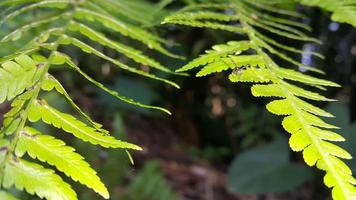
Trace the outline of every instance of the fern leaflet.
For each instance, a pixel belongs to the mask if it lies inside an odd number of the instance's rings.
[[[27,192],[31,194],[36,194],[43,199],[44,197],[50,200],[71,200],[76,199],[76,194],[71,188],[69,184],[65,183],[53,170],[45,169],[40,165],[33,163],[17,158],[13,158],[11,161],[7,162],[4,169],[3,185],[6,189],[14,185],[20,189],[26,189]]]
[[[32,158],[47,162],[52,165],[56,166],[57,169],[63,172],[74,180],[80,182],[96,191],[98,193],[107,198],[109,194],[106,188],[97,176],[95,171],[83,159],[79,154],[75,153],[73,148],[65,145],[66,144],[62,141],[54,138],[54,137],[42,134],[38,131],[32,128],[26,127],[21,133],[15,152],[17,156],[21,157],[27,152]]]

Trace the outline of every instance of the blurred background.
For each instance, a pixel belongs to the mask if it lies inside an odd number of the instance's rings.
[[[92,165],[109,188],[112,200],[281,200],[320,200],[331,199],[329,190],[322,183],[323,173],[305,166],[300,154],[291,152],[288,146],[288,134],[282,129],[280,117],[274,116],[265,110],[265,100],[253,98],[250,92],[248,84],[231,84],[223,73],[201,78],[159,74],[177,82],[182,86],[180,90],[141,77],[137,77],[118,70],[99,59],[72,49],[63,49],[71,54],[85,71],[97,80],[129,97],[147,104],[159,105],[168,109],[174,114],[170,116],[154,111],[141,109],[120,102],[92,86],[72,72],[54,68],[52,72],[62,82],[77,104],[97,121],[102,123],[115,137],[125,139],[141,146],[145,149],[140,152],[131,152],[135,163],[131,164],[124,150],[108,150],[90,145],[67,136],[62,136],[67,143],[74,146]],[[325,79],[332,80],[342,85],[342,88],[331,89],[323,94],[340,101],[329,103],[320,103],[319,105],[334,114],[337,118],[328,120],[342,128],[339,132],[348,140],[342,146],[356,156],[356,149],[356,30],[348,25],[331,22],[328,15],[321,10],[297,6],[298,10],[307,16],[305,22],[313,28],[312,36],[322,40],[324,45],[306,44],[296,44],[286,39],[279,40],[302,48],[306,52],[314,50],[326,56],[325,60],[318,60],[303,54],[299,58],[303,63],[316,66],[326,72]],[[141,25],[149,29],[153,28],[163,38],[168,40],[167,48],[172,52],[186,57],[186,60],[171,59],[145,49],[152,56],[171,69],[177,69],[215,44],[241,39],[237,35],[216,31],[166,25],[160,25],[160,19],[169,12],[195,2],[186,0],[165,5],[171,1],[152,2],[152,8],[165,7],[167,9],[153,12],[151,17],[147,17],[146,3],[137,8],[137,18],[142,20]],[[51,93],[42,97],[62,111],[74,112],[61,97]],[[101,198],[85,187],[66,179],[75,186],[81,200],[96,200]],[[59,131],[43,124],[35,124],[45,132],[60,135]],[[118,59],[125,59],[110,50],[94,44],[102,51],[106,51]],[[356,173],[356,160],[352,160],[348,162]],[[12,44],[7,48],[1,48],[1,54],[6,55],[10,48]],[[4,104],[0,107],[2,114],[8,109],[8,105]],[[16,192],[23,199],[36,199]],[[133,43],[118,36],[116,37],[126,43]],[[293,67],[286,63],[286,67]],[[127,0],[128,6],[131,1]]]

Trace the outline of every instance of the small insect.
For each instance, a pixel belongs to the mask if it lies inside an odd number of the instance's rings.
[[[46,64],[44,63],[37,63],[36,66],[38,68],[40,68],[44,66]]]
[[[233,73],[234,71],[239,69],[239,67],[231,57],[228,57],[228,58],[231,63],[230,64],[225,62],[226,65],[233,69]],[[231,67],[231,65],[232,64],[235,66]]]
[[[250,66],[243,65],[245,66],[238,66],[238,65],[230,56],[229,58],[230,62],[234,65],[233,70],[232,74],[233,73],[236,74],[240,74]],[[231,65],[229,65],[226,63],[229,67]]]
[[[253,14],[252,12],[251,17],[256,20],[260,18],[254,13]]]
[[[243,67],[237,68],[236,67],[233,71],[234,74],[239,74],[244,73],[242,72],[248,68],[244,66]]]

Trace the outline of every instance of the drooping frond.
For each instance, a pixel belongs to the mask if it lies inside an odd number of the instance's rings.
[[[134,105],[145,108],[160,110],[167,113],[167,114],[171,114],[169,110],[160,107],[147,105],[137,102],[134,100],[121,95],[117,92],[110,89],[106,87],[102,84],[101,83],[96,81],[80,69],[75,63],[70,60],[70,57],[62,53],[55,52],[53,55],[57,63],[51,63],[54,64],[66,64],[71,68],[76,71],[90,82],[109,94],[114,97],[120,100],[128,103]],[[92,51],[96,51],[92,48],[88,48]]]
[[[356,26],[356,2],[352,0],[296,0],[296,1],[308,6],[313,6],[321,8],[326,10],[332,13],[331,19],[338,22],[352,24],[355,28]]]
[[[286,19],[280,16],[286,16],[300,18],[299,14],[292,11],[280,9],[262,1],[239,1],[235,0],[234,3],[202,6],[191,6],[166,18],[164,23],[170,23],[181,24],[199,27],[217,28],[228,31],[235,29],[237,33],[246,35],[249,40],[231,41],[226,44],[215,45],[212,49],[189,63],[177,71],[181,72],[195,68],[202,67],[196,76],[203,76],[222,71],[228,71],[230,81],[235,83],[246,82],[252,84],[251,90],[253,95],[257,97],[271,97],[275,99],[265,106],[272,113],[284,117],[282,124],[285,130],[291,134],[289,144],[292,150],[302,152],[305,162],[310,166],[314,166],[326,172],[324,183],[331,188],[333,198],[339,200],[347,200],[356,198],[355,180],[350,169],[341,159],[351,159],[351,155],[347,152],[332,142],[339,141],[345,141],[343,137],[330,129],[339,128],[325,122],[321,117],[333,117],[329,113],[309,102],[309,100],[320,101],[334,101],[314,91],[316,89],[327,87],[339,87],[338,84],[309,75],[297,70],[281,67],[271,56],[276,56],[295,65],[299,69],[321,73],[322,71],[313,67],[305,65],[282,52],[301,53],[300,49],[282,44],[268,35],[278,36],[294,40],[320,43],[317,39],[312,38],[305,34],[306,27],[298,22]],[[313,56],[323,57],[313,52]],[[305,89],[302,85],[307,86]]]
[[[159,77],[155,72],[161,72],[171,74],[177,74],[151,57],[142,50],[129,44],[133,41],[149,49],[171,57],[178,57],[165,49],[165,41],[158,36],[154,32],[142,27],[151,25],[165,13],[148,2],[122,0],[124,1],[110,0],[106,1],[92,0],[2,0],[0,4],[1,11],[0,29],[0,43],[4,46],[11,46],[14,51],[0,58],[0,103],[11,101],[11,108],[4,116],[3,126],[0,131],[0,143],[1,151],[0,168],[1,184],[3,188],[9,189],[13,187],[49,200],[76,200],[77,196],[69,184],[64,181],[53,170],[47,169],[38,164],[26,161],[22,157],[26,154],[32,158],[47,163],[72,179],[95,191],[105,199],[110,197],[107,189],[95,172],[80,154],[76,153],[74,149],[55,137],[43,134],[30,127],[29,122],[37,122],[41,121],[69,133],[81,140],[107,148],[118,148],[134,150],[142,150],[139,146],[116,139],[98,123],[94,122],[75,102],[63,86],[49,71],[53,66],[61,65],[77,73],[89,82],[118,99],[130,104],[145,108],[158,110],[171,114],[168,110],[157,106],[147,105],[126,97],[95,80],[85,73],[82,67],[99,67],[97,66],[83,66],[79,63],[74,62],[75,57],[67,52],[63,52],[69,48],[60,48],[67,45],[89,55],[96,56],[123,71],[154,80],[179,88],[177,84],[165,78]],[[41,97],[42,93],[54,92],[61,95],[81,117],[62,112],[51,106]],[[11,199],[10,194],[0,191],[0,199],[6,198]],[[98,50],[98,45],[110,50],[110,54],[106,51]],[[122,57],[128,58],[129,62],[124,64]],[[148,8],[153,12],[141,12]],[[119,38],[125,38],[126,42],[122,42]]]
[[[28,110],[28,119],[32,122],[36,122],[40,120],[44,122],[54,126],[60,128],[69,133],[71,133],[78,138],[84,141],[87,141],[95,145],[100,145],[107,148],[123,148],[130,149],[141,150],[141,148],[135,145],[115,139],[114,137],[100,133],[95,128],[91,127],[80,121],[71,115],[66,113],[61,112],[50,106],[43,100],[35,100]]]
[[[44,80],[42,86],[42,90],[46,91],[50,91],[54,90],[63,95],[66,100],[70,103],[72,107],[84,117],[92,126],[100,131],[100,132],[107,133],[107,131],[101,128],[103,126],[102,125],[93,121],[80,107],[76,105],[74,101],[70,96],[65,89],[58,80],[54,79],[56,78],[54,77],[49,74],[47,74],[47,76]]]

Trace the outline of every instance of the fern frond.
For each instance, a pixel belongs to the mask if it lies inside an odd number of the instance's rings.
[[[54,77],[49,74],[47,74],[47,76],[45,80],[43,82],[42,87],[41,85],[42,90],[47,91],[51,91],[55,89],[56,91],[65,97],[65,98],[77,112],[87,120],[90,124],[91,125],[99,131],[105,133],[106,133],[109,131],[102,129],[102,125],[93,121],[74,101],[67,92],[58,80]]]
[[[79,182],[87,186],[95,191],[105,198],[109,198],[109,194],[106,188],[94,171],[87,162],[85,162],[83,157],[76,153],[72,147],[66,146],[64,142],[55,138],[51,136],[41,134],[40,132],[30,127],[27,127],[22,131],[18,141],[15,152],[17,156],[22,157],[26,153],[35,159],[38,159],[49,164],[54,166],[61,171],[74,180]]]
[[[108,190],[87,162],[70,146],[66,146],[64,142],[51,136],[42,134],[29,126],[29,122],[36,122],[41,121],[65,131],[84,141],[107,148],[117,148],[141,150],[139,146],[116,139],[110,135],[100,124],[95,122],[77,105],[57,79],[48,73],[52,66],[61,65],[77,72],[91,83],[118,99],[130,104],[146,108],[159,110],[168,113],[169,111],[161,107],[146,105],[121,95],[117,92],[106,87],[86,74],[82,69],[73,62],[74,58],[62,51],[62,46],[69,45],[77,47],[84,52],[102,59],[125,71],[159,81],[180,88],[177,84],[165,78],[158,77],[154,73],[139,69],[143,65],[165,73],[176,74],[140,50],[117,40],[117,34],[138,42],[151,49],[172,57],[179,57],[164,49],[165,41],[152,32],[143,28],[138,24],[147,20],[140,20],[136,17],[130,17],[130,13],[123,13],[122,9],[132,12],[138,4],[130,3],[128,7],[115,3],[121,10],[119,15],[112,15],[113,7],[107,7],[107,2],[92,0],[81,1],[73,0],[2,0],[0,4],[2,11],[0,43],[4,44],[15,43],[20,45],[15,47],[15,52],[0,58],[0,102],[11,101],[11,108],[4,116],[3,126],[0,130],[0,144],[1,148],[0,167],[1,185],[7,189],[13,186],[20,190],[24,189],[31,194],[35,194],[41,198],[60,200],[78,200],[75,192],[54,171],[44,168],[40,165],[21,159],[26,152],[31,158],[45,162],[55,167],[69,177],[87,186],[105,198],[109,198]],[[50,106],[39,97],[45,92],[56,92],[62,95],[77,112],[81,118],[76,117],[68,113],[64,113]],[[96,43],[134,61],[136,66],[130,66],[92,47],[87,41]],[[151,12],[150,24],[155,16]],[[154,8],[148,1],[146,7]],[[0,195],[7,195],[1,191]]]
[[[14,11],[9,13],[3,17],[3,18],[0,22],[0,27],[5,22],[10,19],[32,10],[35,10],[42,7],[50,7],[63,8],[68,7],[71,1],[65,0],[44,0],[39,2],[25,6],[19,9],[14,10]]]
[[[331,19],[338,22],[351,24],[352,26],[356,27],[356,4],[354,1],[350,0],[309,0],[296,0],[296,1],[308,6],[313,6],[321,8],[326,10],[332,13]]]
[[[157,23],[156,19],[161,18],[161,15],[165,14],[165,11],[161,10],[160,9],[159,5],[153,5],[147,2],[139,0],[123,0],[119,1],[113,0],[108,0],[104,1],[98,0],[94,0],[92,1],[85,2],[99,10],[105,13],[111,13],[114,15],[124,16],[126,18],[130,19],[131,21],[139,23],[148,26]],[[152,13],[147,14],[148,9]]]
[[[144,108],[146,108],[158,110],[162,111],[168,114],[171,114],[169,110],[159,107],[147,105],[137,102],[134,100],[121,95],[117,92],[110,89],[106,87],[102,84],[96,81],[84,72],[77,66],[76,66],[74,62],[71,61],[69,57],[63,54],[59,53],[55,53],[55,57],[56,57],[60,64],[65,63],[70,67],[76,71],[80,74],[86,79],[90,82],[109,94],[114,97],[120,100],[128,103],[134,105]],[[90,51],[94,49],[92,48],[90,48]]]
[[[51,17],[39,20],[36,21],[22,26],[17,28],[11,32],[1,38],[0,42],[16,41],[16,40],[20,39],[23,35],[25,33],[31,30],[32,29],[40,27],[41,25],[45,25],[56,21],[60,19],[61,19],[62,16],[65,16],[70,13],[61,13],[63,14],[58,14]]]
[[[241,41],[235,42],[237,41],[231,41],[226,44],[222,44],[213,46],[213,49],[211,50],[206,51],[206,54],[202,55],[198,58],[197,58],[190,62],[188,64],[177,70],[179,72],[185,71],[204,65],[214,62],[214,61],[232,54],[238,54],[250,48],[250,46],[249,41]]]
[[[60,176],[56,175],[54,171],[49,169],[45,169],[40,165],[17,158],[13,157],[11,161],[7,162],[4,169],[3,184],[4,188],[9,188],[13,186],[20,190],[24,189],[30,194],[36,194],[41,198],[45,198],[49,200],[76,200],[77,198],[75,193],[72,189],[69,184],[65,183]]]
[[[187,11],[183,12],[183,11],[166,17],[162,23],[164,24],[168,23],[172,23],[182,25],[198,27],[203,28],[207,28],[227,31],[232,32],[243,33],[243,32],[242,28],[236,25],[231,25],[226,23],[232,21],[233,22],[238,20],[238,18],[224,14],[211,11],[203,11],[205,12],[199,11],[195,12]],[[209,8],[209,6],[206,7]],[[221,16],[226,16],[224,17]]]
[[[283,53],[282,50],[298,53],[302,51],[279,43],[262,32],[263,31],[279,36],[296,40],[314,42],[320,42],[304,34],[300,29],[300,24],[290,20],[280,20],[274,17],[273,13],[280,15],[295,17],[299,18],[304,17],[293,11],[282,10],[262,1],[237,1],[225,5],[233,17],[229,16],[231,22],[235,23],[235,19],[249,40],[237,41],[215,46],[203,55],[184,66],[179,71],[189,70],[199,66],[203,67],[196,76],[203,76],[213,73],[224,71],[230,71],[229,80],[233,82],[248,82],[252,84],[251,91],[254,97],[271,97],[278,98],[267,104],[267,111],[284,117],[282,124],[285,130],[291,134],[289,144],[292,150],[303,152],[303,158],[308,165],[316,167],[326,172],[324,179],[325,185],[331,188],[333,198],[339,200],[347,200],[356,198],[355,180],[350,169],[341,159],[351,159],[351,155],[331,142],[335,141],[344,141],[344,137],[328,129],[338,129],[334,125],[326,123],[321,117],[333,117],[333,115],[306,101],[305,99],[320,101],[334,101],[318,93],[302,88],[301,84],[315,88],[334,87],[341,87],[338,84],[290,69],[282,68],[272,59],[271,54],[279,57],[299,67],[313,71],[322,72],[310,66],[306,66]],[[166,21],[175,23],[185,19],[189,23],[189,17],[181,17],[192,12],[183,10],[168,17]],[[225,10],[214,9],[219,14]],[[210,20],[214,20],[214,15],[210,15]],[[195,18],[190,25],[195,26]],[[200,13],[199,8],[194,11]],[[316,56],[321,57],[315,52]],[[208,22],[206,27],[210,26]],[[268,19],[276,19],[271,21]],[[200,23],[197,27],[201,27]]]
[[[135,27],[118,20],[118,19],[90,10],[82,8],[76,10],[74,14],[75,19],[90,21],[96,21],[100,23],[107,28],[112,30],[123,35],[139,41],[143,43],[149,47],[149,48],[154,49],[168,56],[177,57],[177,56],[172,54],[162,47],[162,41],[157,38],[157,37],[142,29],[137,27]]]
[[[83,24],[77,22],[73,22],[69,24],[69,29],[73,31],[79,31],[79,32],[92,40],[97,42],[104,46],[110,47],[118,52],[123,54],[137,62],[144,65],[150,66],[165,72],[171,73],[171,70],[170,70],[151,58],[145,55],[140,51],[132,48],[123,44],[118,43],[109,39],[102,34],[98,32]]]
[[[39,80],[41,72],[43,71],[43,67],[41,67],[41,64],[34,61],[29,57],[25,55],[17,56],[13,61],[8,61],[1,64],[0,73],[0,104],[6,100],[11,100],[15,97],[20,94],[25,90],[32,86]]]
[[[112,136],[104,135],[96,130],[95,128],[89,126],[75,118],[72,115],[61,112],[50,106],[43,100],[38,100],[33,102],[28,112],[29,113],[28,118],[30,121],[35,122],[41,120],[44,122],[54,126],[60,128],[69,133],[71,133],[78,138],[84,141],[87,141],[95,145],[99,145],[107,148],[111,147],[112,148],[124,148],[137,150],[141,150],[143,149],[133,144],[114,139]]]
[[[119,68],[122,69],[129,71],[129,72],[144,76],[152,79],[164,82],[173,86],[177,88],[179,88],[178,84],[175,83],[166,79],[158,77],[145,71],[136,69],[129,66],[104,54],[94,48],[75,38],[64,35],[59,43],[63,45],[66,45],[71,44],[79,48],[83,51],[90,54],[93,54],[113,64]]]

